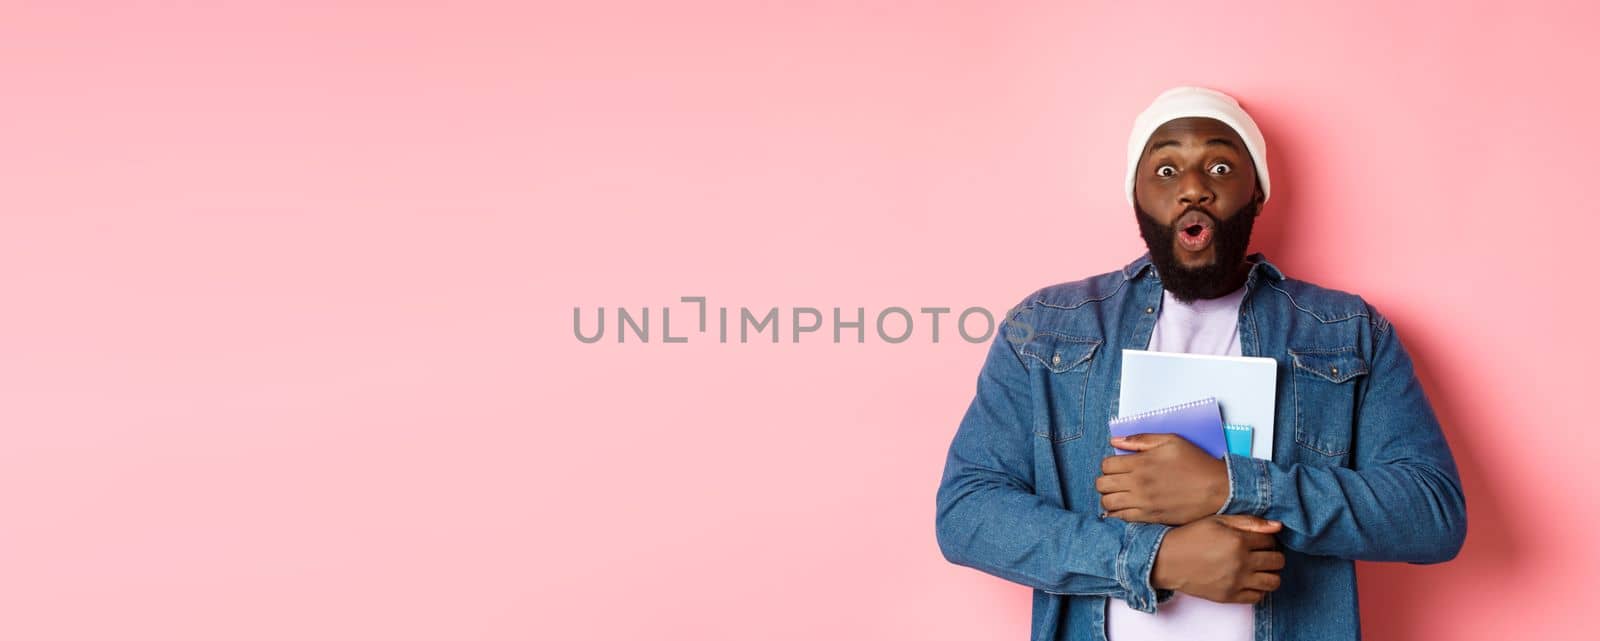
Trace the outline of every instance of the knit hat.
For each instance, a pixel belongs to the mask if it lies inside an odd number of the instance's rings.
[[[1231,127],[1243,141],[1253,161],[1264,199],[1270,195],[1270,188],[1265,139],[1254,121],[1239,105],[1235,99],[1221,92],[1196,86],[1181,86],[1164,91],[1136,118],[1128,144],[1126,192],[1129,203],[1134,205],[1134,189],[1137,166],[1149,137],[1163,124],[1174,119],[1189,117],[1204,117],[1216,119]]]

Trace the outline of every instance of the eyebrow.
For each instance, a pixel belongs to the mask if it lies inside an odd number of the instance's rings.
[[[1238,151],[1238,147],[1231,140],[1221,137],[1208,139],[1204,145],[1223,145]],[[1180,144],[1178,140],[1172,139],[1164,139],[1153,144],[1150,149],[1150,153],[1166,146],[1176,146]]]

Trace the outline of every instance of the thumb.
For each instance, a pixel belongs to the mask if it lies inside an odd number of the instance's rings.
[[[1113,446],[1121,449],[1133,451],[1146,451],[1176,438],[1182,438],[1172,434],[1144,434],[1140,433],[1124,437],[1114,437],[1110,440]]]
[[[1215,517],[1229,526],[1239,530],[1269,534],[1278,533],[1282,528],[1282,523],[1278,521],[1265,519],[1252,515],[1226,514]]]

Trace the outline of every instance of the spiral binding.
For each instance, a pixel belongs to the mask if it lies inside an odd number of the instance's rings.
[[[1124,417],[1119,417],[1113,418],[1108,421],[1108,426],[1115,425],[1119,425],[1126,422],[1134,421],[1178,411],[1209,403],[1214,401],[1215,397],[1207,397],[1200,399],[1187,402],[1177,405],[1143,412]]]

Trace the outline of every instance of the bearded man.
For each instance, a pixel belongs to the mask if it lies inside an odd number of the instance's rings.
[[[1265,140],[1253,119],[1227,94],[1194,86],[1165,91],[1136,119],[1129,141],[1125,190],[1148,251],[1118,270],[1042,288],[1022,299],[1011,318],[1032,332],[997,332],[978,375],[977,389],[950,445],[936,499],[936,537],[945,559],[1033,588],[1031,640],[1089,641],[1355,639],[1360,635],[1354,560],[1438,563],[1458,554],[1466,533],[1465,502],[1453,457],[1396,329],[1375,307],[1357,295],[1287,277],[1261,253],[1247,253],[1253,224],[1271,193]],[[1218,460],[1178,435],[1149,433],[1113,440],[1106,422],[1117,415],[1121,353],[1124,348],[1211,355],[1273,357],[1278,363],[1274,439],[1270,460],[1231,453]]]

